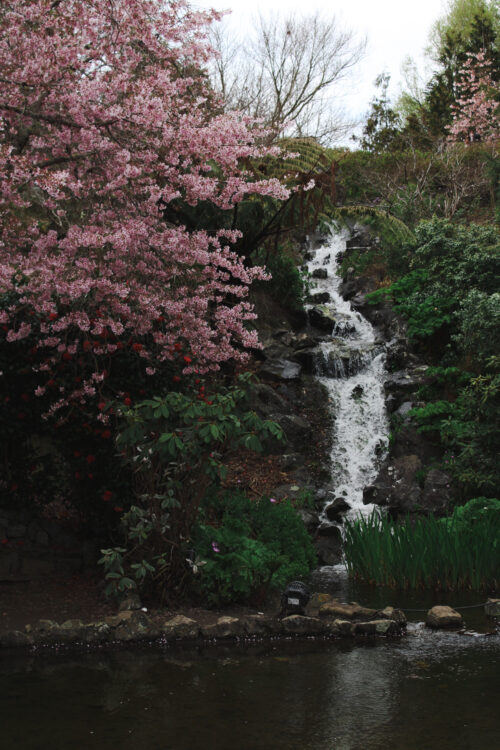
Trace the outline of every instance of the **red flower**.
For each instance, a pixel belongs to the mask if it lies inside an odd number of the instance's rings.
[[[177,375],[176,375],[172,377],[173,382],[177,383],[181,381],[181,377]]]
[[[49,316],[49,320],[51,320],[52,321],[57,319],[58,317],[59,316],[55,313],[50,313]]]
[[[63,360],[65,360],[67,361],[72,359],[72,355],[69,352],[65,351],[62,355]]]
[[[140,343],[135,343],[132,345],[132,349],[137,352],[139,352],[143,349],[143,345]]]
[[[185,363],[189,364],[190,362],[191,364],[192,359],[188,356],[184,356],[183,358]]]
[[[112,498],[113,494],[112,491],[108,490],[106,490],[103,494],[103,499],[104,501],[108,501]]]
[[[98,403],[98,408],[101,412],[102,411],[105,409],[106,405],[106,403],[102,401]]]
[[[132,401],[129,397],[125,397],[127,398],[124,398],[123,403],[127,406],[131,406],[132,402]]]
[[[181,344],[180,342],[176,342],[174,345],[174,349],[177,351],[181,350]]]
[[[102,431],[102,438],[107,439],[109,439],[111,436],[111,431],[108,429]]]

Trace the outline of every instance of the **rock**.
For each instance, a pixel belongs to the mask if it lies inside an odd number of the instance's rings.
[[[308,312],[310,324],[318,329],[327,333],[332,333],[335,327],[335,317],[333,311],[324,305],[319,305],[311,308]]]
[[[296,360],[303,368],[306,373],[310,374],[314,374],[315,370],[315,365],[317,353],[315,348],[308,347],[303,349],[297,349],[292,356],[293,360]]]
[[[429,440],[425,433],[419,432],[415,424],[408,418],[401,426],[394,431],[393,436],[393,441],[391,445],[391,458],[398,458],[408,455],[415,455],[420,459],[423,464],[429,464],[435,459],[439,459],[439,448]]]
[[[121,619],[122,621],[115,630],[114,637],[119,640],[124,642],[144,640],[151,640],[157,638],[160,634],[160,629],[143,611],[133,611],[128,618]]]
[[[373,617],[377,614],[376,610],[364,607],[356,603],[344,603],[333,600],[321,606],[319,610],[319,617],[331,619],[340,619],[352,621],[365,621]]]
[[[337,347],[326,352],[318,352],[315,363],[318,374],[335,378],[343,378],[357,373],[364,368],[372,356],[374,345],[370,344],[366,345],[363,349],[352,350],[340,342]]]
[[[437,515],[445,515],[452,501],[452,497],[450,489],[451,483],[451,477],[443,471],[436,469],[431,469],[426,476],[420,502],[420,506],[425,512]]]
[[[354,633],[354,624],[348,620],[344,620],[340,619],[336,619],[331,623],[329,623],[329,627],[331,630],[332,634],[345,637],[352,636]]]
[[[300,377],[301,371],[301,365],[288,359],[278,359],[274,360],[268,360],[262,365],[259,371],[259,375],[262,377],[267,377],[274,380],[283,380],[287,381],[292,380],[296,380]]]
[[[10,631],[0,634],[0,647],[7,648],[29,647],[33,645],[33,637],[29,634],[21,631],[13,630],[15,631]]]
[[[269,419],[278,422],[284,431],[286,439],[291,446],[299,451],[303,448],[305,442],[312,438],[312,430],[308,422],[296,415],[292,414],[270,414]]]
[[[70,644],[85,640],[86,625],[80,619],[71,619],[62,623],[59,628],[59,638],[61,643]]]
[[[270,385],[263,383],[257,383],[252,387],[251,396],[251,402],[256,410],[266,413],[271,409],[275,410],[286,409],[286,400],[276,392]]]
[[[422,468],[422,461],[415,455],[401,457],[385,464],[374,483],[365,489],[363,495],[364,504],[372,503],[390,508],[398,512],[412,512],[420,507],[422,490],[418,482],[418,473]]]
[[[122,600],[119,606],[119,612],[139,610],[142,606],[141,601],[138,594],[132,593]]]
[[[178,615],[165,622],[161,628],[161,632],[168,640],[181,639],[195,639],[199,637],[200,633],[200,625],[194,620],[182,615]]]
[[[355,224],[351,237],[346,242],[346,250],[358,249],[362,248],[366,249],[372,247],[375,240],[369,227],[364,226],[357,224]]]
[[[311,277],[319,279],[327,279],[328,277],[328,273],[326,269],[324,268],[317,268],[312,271]]]
[[[319,619],[296,614],[290,615],[281,620],[284,633],[298,635],[317,635],[325,633],[327,630],[326,624]]]
[[[314,511],[306,509],[298,509],[297,512],[305,526],[307,530],[311,533],[317,528],[319,521],[319,514]]]
[[[320,292],[309,295],[309,301],[313,304],[322,304],[329,303],[331,299],[330,293],[326,292]]]
[[[421,366],[410,369],[397,371],[390,374],[384,384],[384,388],[387,395],[393,395],[402,403],[409,400],[407,395],[415,393],[425,382],[426,378],[427,366]]]
[[[358,292],[358,285],[357,280],[349,280],[345,279],[342,283],[339,290],[342,297],[346,300],[351,300]]]
[[[329,526],[330,533],[325,535],[325,527],[318,531],[317,535],[313,542],[316,551],[318,556],[318,561],[320,565],[325,565],[329,566],[337,564],[342,561],[342,541],[340,529],[334,526]],[[336,528],[336,532],[332,531]]]
[[[500,599],[496,599],[488,598],[484,608],[485,610],[485,614],[489,617],[500,617]]]
[[[310,333],[302,332],[296,334],[292,342],[293,349],[301,349],[313,347],[317,346],[317,345],[321,339],[321,336],[315,336]]]
[[[353,631],[355,635],[397,635],[400,631],[400,626],[395,621],[387,619],[381,619],[364,622],[358,622],[354,623]]]
[[[457,611],[448,606],[440,605],[436,605],[427,612],[426,619],[426,626],[436,629],[445,628],[460,628],[463,624],[463,618]]]
[[[112,630],[106,622],[96,622],[94,623],[90,623],[85,626],[84,637],[84,641],[89,644],[99,644],[110,640],[112,635]]]
[[[357,385],[351,392],[351,398],[358,400],[362,397],[364,393],[364,389],[361,385]]]
[[[414,407],[415,402],[411,401],[405,401],[395,412],[398,416],[402,418],[406,418],[408,414]]]
[[[332,503],[325,508],[325,512],[327,517],[330,521],[334,521],[338,522],[341,518],[342,514],[349,510],[351,506],[348,504],[344,498],[339,497],[335,499]]]
[[[311,617],[317,617],[319,612],[319,608],[323,605],[329,602],[333,599],[332,595],[327,593],[321,592],[316,592],[312,594],[310,599],[305,609],[306,616]]]
[[[219,618],[215,624],[201,627],[201,632],[203,637],[212,639],[222,638],[220,639],[233,638],[239,638],[245,634],[245,627],[244,622],[238,618],[224,616]]]
[[[249,615],[242,619],[245,631],[249,636],[253,636],[269,634],[279,634],[283,632],[282,624],[280,620],[262,615],[255,614],[257,615]]]
[[[378,619],[386,619],[395,621],[398,625],[402,626],[406,626],[407,620],[405,615],[403,611],[395,608],[391,606],[387,606],[384,609],[377,611],[376,616]]]
[[[323,522],[318,528],[318,536],[332,538],[341,542],[342,540],[342,535],[339,527],[332,523]]]

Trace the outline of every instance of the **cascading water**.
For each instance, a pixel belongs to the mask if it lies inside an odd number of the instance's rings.
[[[337,274],[339,254],[345,251],[348,232],[335,231],[324,245],[315,250],[313,259],[308,263],[308,271],[312,274],[319,269],[326,271],[326,278],[315,278],[316,285],[315,293],[329,294],[329,301],[324,304],[325,312],[335,320],[332,336],[320,345],[315,362],[317,375],[327,389],[334,419],[331,459],[333,484],[335,489],[335,496],[343,498],[349,505],[348,517],[371,512],[373,506],[362,504],[363,489],[374,480],[380,459],[385,453],[388,443],[388,423],[386,414],[383,384],[386,376],[384,347],[377,342],[374,330],[370,323],[346,301],[339,294],[340,279]]]

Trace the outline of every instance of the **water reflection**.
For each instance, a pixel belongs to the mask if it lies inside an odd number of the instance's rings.
[[[164,750],[256,750],[377,750],[388,746],[402,750],[481,750],[495,745],[500,727],[498,716],[498,674],[500,645],[499,636],[473,638],[452,633],[431,633],[414,627],[407,638],[393,641],[368,641],[360,643],[310,641],[190,651],[172,650],[127,651],[78,657],[39,655],[29,660],[3,661],[0,670],[0,702],[3,750],[77,749]]]

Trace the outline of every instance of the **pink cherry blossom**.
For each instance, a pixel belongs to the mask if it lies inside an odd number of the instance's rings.
[[[228,212],[248,193],[287,198],[287,190],[275,179],[256,181],[245,167],[246,160],[274,152],[261,146],[267,133],[240,113],[224,113],[202,70],[213,53],[207,42],[208,25],[221,14],[193,10],[182,0],[63,0],[4,0],[0,10],[0,322],[7,327],[6,342],[18,342],[31,335],[40,354],[40,386],[47,382],[47,373],[61,361],[86,357],[102,380],[105,359],[118,353],[117,336],[141,341],[142,349],[134,353],[148,373],[174,356],[174,344],[180,340],[191,359],[183,371],[204,373],[229,360],[245,360],[246,350],[259,344],[250,326],[255,316],[247,295],[253,280],[268,278],[262,268],[248,268],[230,246],[239,235],[233,231],[189,231],[179,222],[165,220],[163,211],[180,200],[192,206],[205,200]],[[71,402],[94,399],[96,377],[82,387],[67,390],[49,409],[52,416]]]

